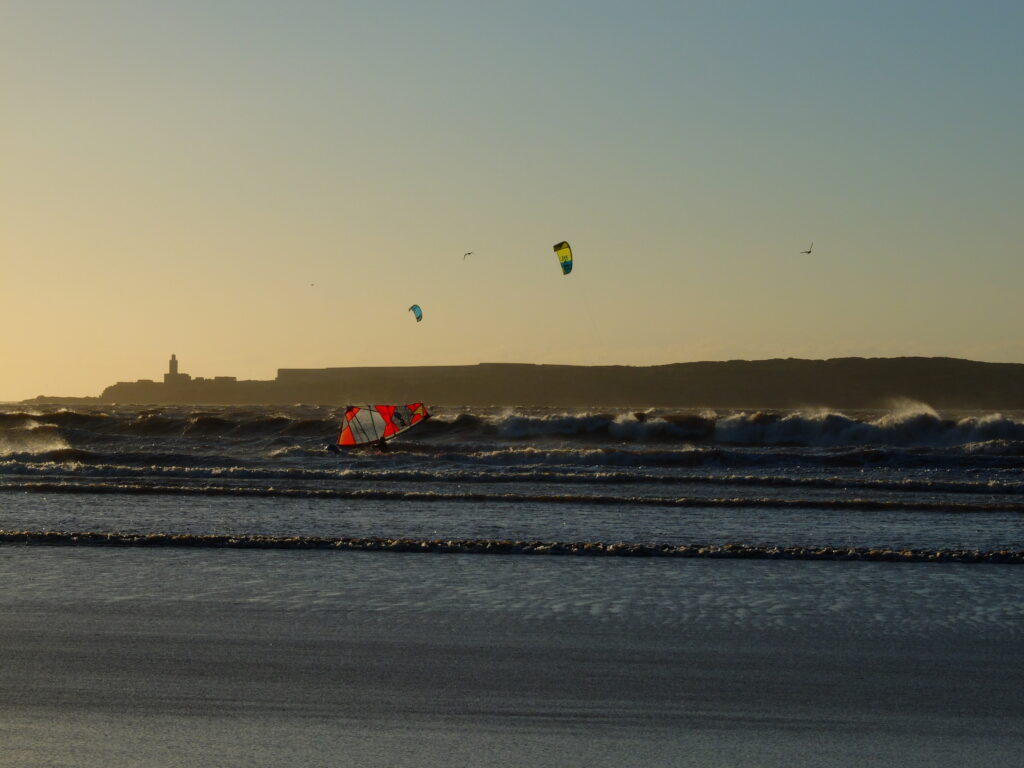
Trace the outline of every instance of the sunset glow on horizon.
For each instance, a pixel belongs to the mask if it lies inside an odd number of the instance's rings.
[[[935,355],[1024,363],[1024,266],[1020,202],[1024,197],[1023,5],[1012,3],[685,2],[625,4],[571,0],[509,4],[380,2],[14,2],[0,8],[0,79],[3,89],[0,255],[4,332],[0,337],[0,401],[46,395],[96,395],[114,381],[161,377],[173,352],[191,375],[270,379],[283,367],[471,364],[491,362],[646,365],[735,358]],[[552,247],[564,239],[573,245],[574,269],[564,276]]]

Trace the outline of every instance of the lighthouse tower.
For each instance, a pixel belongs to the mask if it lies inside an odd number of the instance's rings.
[[[190,381],[192,376],[178,372],[178,362],[175,354],[172,354],[169,363],[169,368],[168,372],[164,374],[164,383],[168,385],[182,384]]]

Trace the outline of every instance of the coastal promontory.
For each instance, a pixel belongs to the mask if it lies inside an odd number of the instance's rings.
[[[808,407],[881,408],[905,398],[941,408],[1024,409],[1024,364],[983,362],[934,357],[735,360],[681,363],[652,366],[589,366],[492,363],[456,366],[281,368],[274,380],[238,380],[232,376],[196,377],[178,371],[177,357],[173,355],[162,381],[119,382],[107,387],[94,402],[109,404],[342,404],[364,402],[426,402],[434,405],[592,407],[743,407],[776,408]],[[36,398],[50,403],[61,398]]]

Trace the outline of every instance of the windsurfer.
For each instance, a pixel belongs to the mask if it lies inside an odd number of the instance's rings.
[[[386,441],[414,427],[431,416],[421,402],[403,405],[386,405],[382,404],[347,407],[344,412],[341,431],[335,445],[342,449],[360,446],[383,453],[390,451]]]

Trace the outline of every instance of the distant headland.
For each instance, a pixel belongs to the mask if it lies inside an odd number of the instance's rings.
[[[293,368],[279,369],[275,380],[238,380],[231,376],[195,377],[179,372],[177,356],[172,355],[162,381],[145,379],[109,385],[98,398],[37,397],[25,403],[162,404],[235,405],[300,403],[334,405],[364,402],[424,402],[436,405],[486,405],[580,407],[712,407],[785,408],[803,407],[884,408],[901,399],[920,401],[937,408],[1024,409],[1024,364],[979,362],[961,359],[924,357],[742,360],[682,363],[653,366],[585,366],[488,363],[460,366]]]

